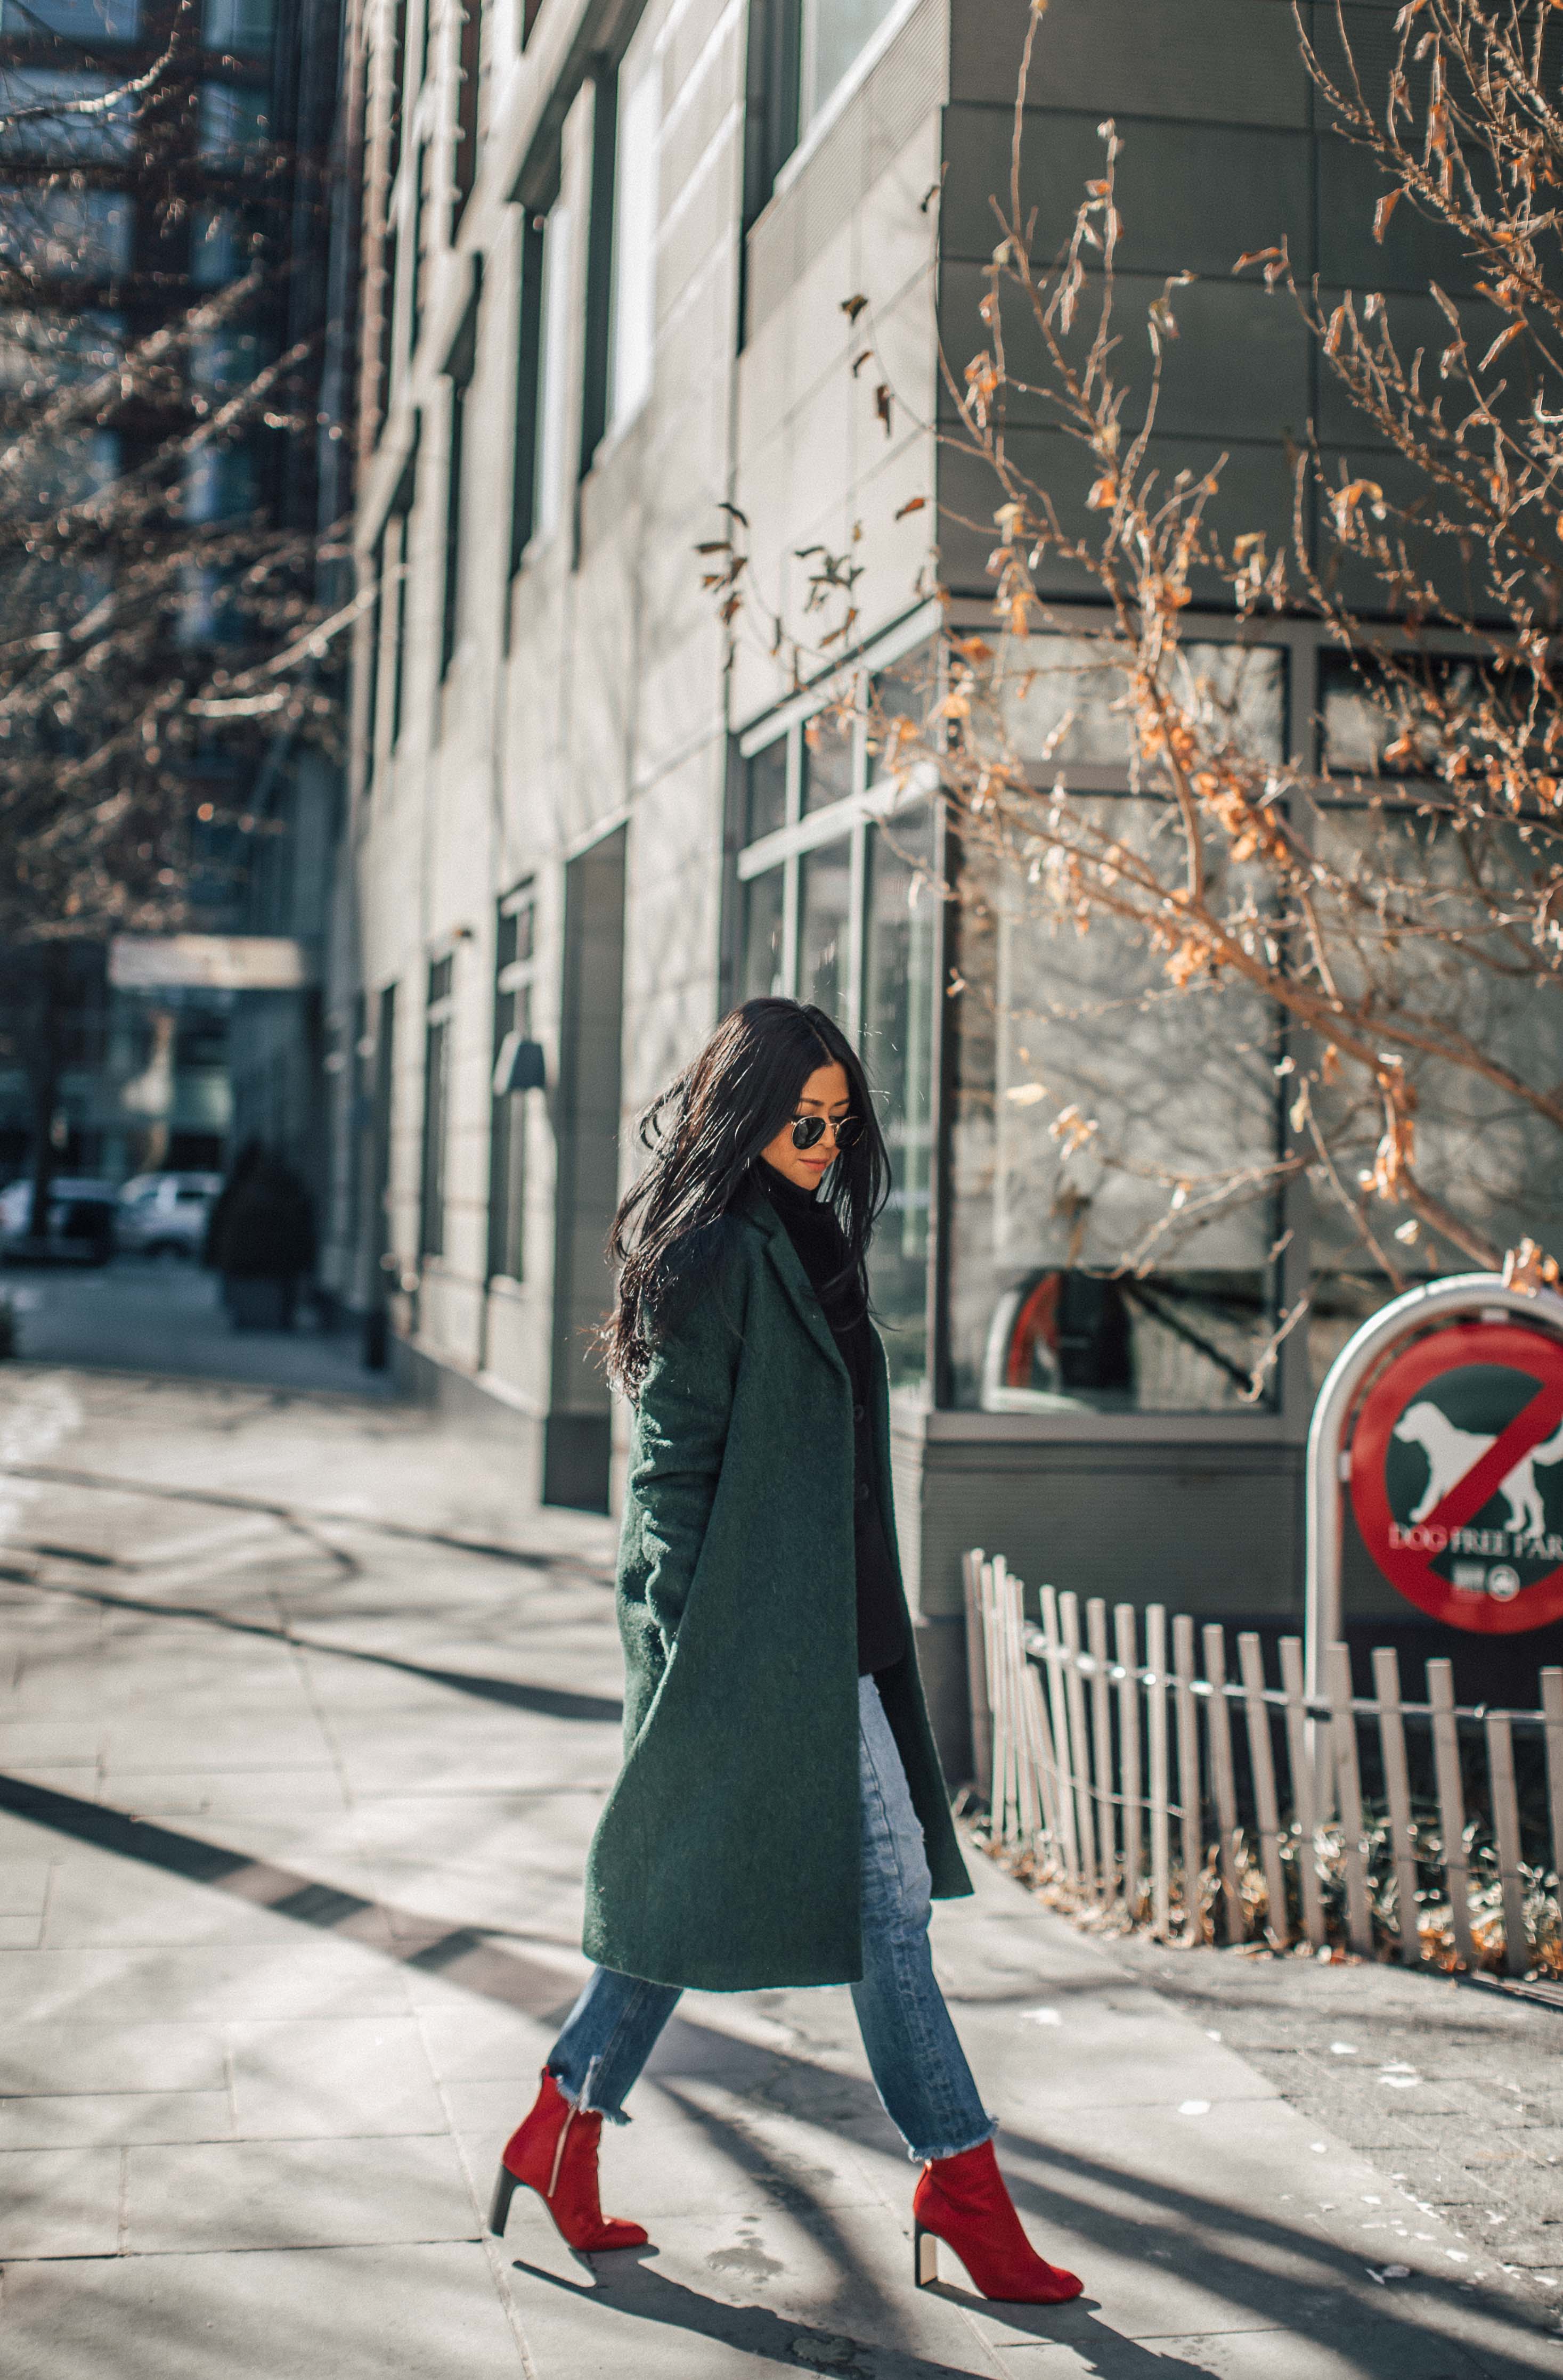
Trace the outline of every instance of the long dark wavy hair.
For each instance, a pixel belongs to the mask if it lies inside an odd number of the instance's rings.
[[[836,1023],[818,1006],[771,997],[750,1000],[726,1016],[702,1052],[645,1113],[639,1131],[652,1160],[617,1208],[608,1249],[619,1273],[616,1305],[600,1336],[609,1378],[632,1400],[643,1383],[656,1340],[710,1281],[721,1260],[725,1218],[761,1160],[761,1152],[792,1119],[808,1077],[833,1062],[845,1069],[853,1113],[863,1120],[862,1135],[829,1167],[824,1193],[844,1236],[844,1263],[834,1287],[856,1280],[867,1303],[865,1252],[889,1190],[889,1160],[861,1062]]]

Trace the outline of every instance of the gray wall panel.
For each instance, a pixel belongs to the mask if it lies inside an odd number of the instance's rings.
[[[1030,92],[1032,103],[1109,112],[1303,127],[1309,123],[1312,87],[1299,55],[1292,12],[1283,0],[1075,0],[1055,6],[1042,20],[1033,51]],[[956,0],[952,14],[951,98],[1012,103],[1029,11],[1018,6],[1000,9],[990,0]]]
[[[1125,119],[1119,115],[1118,206],[1123,224],[1117,260],[1121,268],[1164,274],[1182,269],[1226,276],[1239,255],[1287,238],[1299,269],[1306,275],[1312,257],[1312,140],[1303,132]],[[952,103],[946,116],[946,184],[940,221],[944,256],[988,261],[999,235],[990,193],[1008,211],[1012,110]],[[1103,147],[1096,116],[1036,110],[1028,115],[1022,148],[1021,213],[1038,210],[1032,252],[1050,261],[1068,238],[1086,184],[1102,171]]]
[[[1300,1616],[1301,1450],[1290,1447],[971,1445],[933,1440],[925,1449],[922,1608],[932,1616],[960,1610],[960,1555],[974,1543],[1004,1555],[1030,1587],[1046,1585],[1142,1605],[1153,1601],[1211,1617]]]

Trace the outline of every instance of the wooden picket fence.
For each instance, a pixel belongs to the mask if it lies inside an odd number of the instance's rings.
[[[1550,1977],[1563,1975],[1558,1877],[1563,1869],[1563,1668],[1543,1670],[1539,1711],[1457,1707],[1448,1660],[1427,1661],[1425,1702],[1405,1700],[1394,1648],[1373,1651],[1374,1697],[1354,1697],[1348,1648],[1327,1647],[1322,1694],[1305,1693],[1301,1639],[1279,1640],[1279,1685],[1267,1682],[1261,1636],[1239,1633],[1234,1678],[1222,1624],[1195,1622],[1161,1606],[1114,1608],[1110,1635],[1105,1601],[1042,1588],[1039,1626],[1027,1619],[1023,1586],[1002,1560],[975,1550],[964,1558],[974,1779],[995,1841],[1067,1901],[1170,1939],[1266,1941],[1275,1949],[1342,1942],[1357,1954]],[[1516,1739],[1523,1750],[1527,1793],[1517,1791]]]

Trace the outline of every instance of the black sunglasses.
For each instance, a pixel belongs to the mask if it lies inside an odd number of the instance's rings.
[[[818,1114],[795,1118],[791,1129],[792,1143],[800,1151],[814,1148],[824,1136],[829,1120]],[[849,1115],[836,1122],[833,1126],[836,1145],[838,1149],[848,1149],[861,1138],[863,1129],[862,1119]]]

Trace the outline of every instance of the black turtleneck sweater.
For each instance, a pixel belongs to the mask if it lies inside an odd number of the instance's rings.
[[[854,1467],[854,1530],[859,1672],[867,1675],[893,1667],[907,1654],[906,1630],[894,1567],[874,1487],[871,1414],[873,1359],[866,1298],[861,1282],[849,1278],[832,1290],[828,1285],[846,1261],[846,1244],[831,1208],[763,1162],[760,1170],[764,1186],[817,1294],[850,1379],[853,1401]]]

